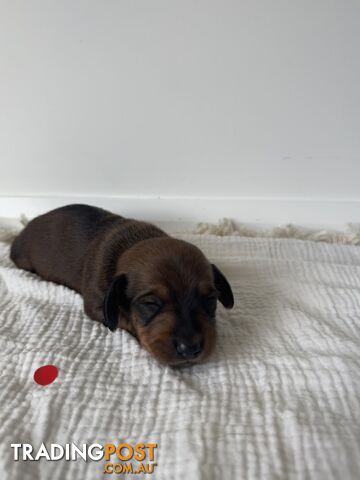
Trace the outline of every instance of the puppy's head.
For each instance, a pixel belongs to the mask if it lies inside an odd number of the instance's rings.
[[[198,248],[186,242],[168,237],[143,240],[127,250],[118,260],[117,274],[109,288],[104,303],[104,323],[112,330],[119,326],[128,330],[136,336],[142,346],[163,364],[178,365],[203,361],[209,356],[215,346],[215,314],[218,300],[227,308],[232,308],[234,303],[231,287],[224,276],[215,265],[212,265]]]

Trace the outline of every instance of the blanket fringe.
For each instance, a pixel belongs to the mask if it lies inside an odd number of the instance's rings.
[[[207,234],[219,236],[236,236],[251,237],[274,238],[289,238],[313,241],[318,242],[323,242],[348,245],[360,245],[360,224],[347,224],[344,231],[340,231],[324,229],[318,230],[296,226],[291,224],[269,228],[253,227],[240,223],[228,218],[222,218],[217,224],[209,223],[198,223],[193,233],[200,234]]]
[[[25,215],[21,215],[19,219],[0,218],[0,241],[7,243],[11,243],[14,239],[29,221]]]
[[[235,236],[250,237],[273,238],[289,238],[319,242],[348,245],[360,245],[360,224],[349,223],[343,231],[324,229],[317,230],[293,225],[291,224],[269,228],[255,227],[240,223],[228,218],[222,218],[217,224],[202,222],[197,224],[195,228],[191,233],[221,236]],[[0,241],[8,243],[11,243],[21,230],[29,221],[24,214],[18,220],[10,219],[0,219]],[[188,229],[185,233],[189,233]]]

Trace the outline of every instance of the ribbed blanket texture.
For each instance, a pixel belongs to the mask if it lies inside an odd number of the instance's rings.
[[[227,311],[219,305],[217,317],[218,337],[216,351],[207,363],[189,368],[176,369],[160,365],[145,352],[129,334],[119,330],[114,333],[85,316],[81,296],[65,287],[43,281],[37,276],[16,268],[9,259],[9,243],[0,242],[0,477],[6,480],[98,480],[106,478],[133,478],[128,475],[103,475],[104,461],[14,461],[10,443],[31,443],[34,447],[54,443],[157,443],[155,474],[133,476],[156,480],[246,480],[265,479],[359,480],[360,471],[360,247],[339,245],[291,239],[224,237],[185,234],[180,237],[194,243],[226,274],[233,288],[236,304],[233,310]],[[39,366],[53,364],[59,368],[59,374],[54,383],[44,387],[34,383],[33,373]]]

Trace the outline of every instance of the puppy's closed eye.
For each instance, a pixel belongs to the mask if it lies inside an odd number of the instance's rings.
[[[209,314],[213,314],[215,312],[217,304],[218,296],[214,293],[211,294],[206,296],[205,295],[202,299],[202,303],[204,308]]]
[[[149,322],[159,313],[163,306],[163,301],[162,301],[156,297],[150,296],[146,296],[148,297],[143,297],[137,300],[135,304],[135,307],[138,311],[142,319],[147,323]]]

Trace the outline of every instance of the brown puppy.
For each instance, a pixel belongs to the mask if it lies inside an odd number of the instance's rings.
[[[119,327],[128,331],[137,338],[141,345],[162,363],[173,365],[201,361],[207,358],[213,349],[215,342],[215,314],[217,299],[227,308],[232,308],[234,302],[231,287],[221,272],[209,262],[200,250],[190,243],[169,237],[165,232],[150,224],[118,216],[102,209],[85,205],[69,205],[49,212],[32,220],[12,243],[10,257],[18,267],[39,274],[43,279],[66,285],[83,295],[85,311],[90,318],[102,322],[112,331]]]

